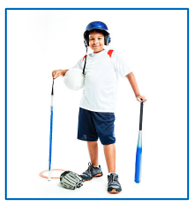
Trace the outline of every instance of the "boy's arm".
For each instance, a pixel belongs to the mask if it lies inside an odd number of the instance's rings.
[[[60,76],[65,76],[66,72],[70,69],[64,69],[66,70],[58,69],[60,70],[55,70],[52,72],[52,76],[54,79],[59,77]],[[82,69],[82,60],[83,62],[82,57],[75,66],[71,68],[78,68]]]
[[[133,90],[136,97],[139,102],[143,102],[147,101],[146,97],[145,96],[141,96],[139,91],[138,86],[134,75],[131,71],[130,73],[126,75],[127,79],[128,79]]]

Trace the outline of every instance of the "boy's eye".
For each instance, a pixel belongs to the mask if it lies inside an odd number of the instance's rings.
[[[90,40],[94,40],[94,38],[90,38]],[[98,40],[101,40],[103,38],[98,38]]]

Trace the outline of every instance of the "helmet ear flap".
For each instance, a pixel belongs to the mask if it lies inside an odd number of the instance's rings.
[[[84,41],[85,47],[89,46],[89,44],[88,40],[85,39]]]
[[[105,45],[109,45],[109,44],[111,41],[110,35],[109,34],[104,37]]]
[[[84,36],[84,43],[86,47],[89,46],[88,32],[89,31],[85,31]]]

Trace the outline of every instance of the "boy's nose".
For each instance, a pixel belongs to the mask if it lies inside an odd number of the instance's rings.
[[[97,38],[95,41],[94,39],[94,43],[97,43],[98,42]]]

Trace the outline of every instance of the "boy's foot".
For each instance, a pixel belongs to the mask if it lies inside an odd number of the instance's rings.
[[[89,161],[88,165],[88,169],[80,175],[85,181],[91,180],[93,177],[101,177],[103,175],[100,165],[98,166],[100,167],[93,166]]]
[[[110,173],[112,174],[108,175],[108,187],[107,191],[112,194],[115,194],[121,192],[122,190],[121,186],[118,180],[118,175],[115,173]]]

